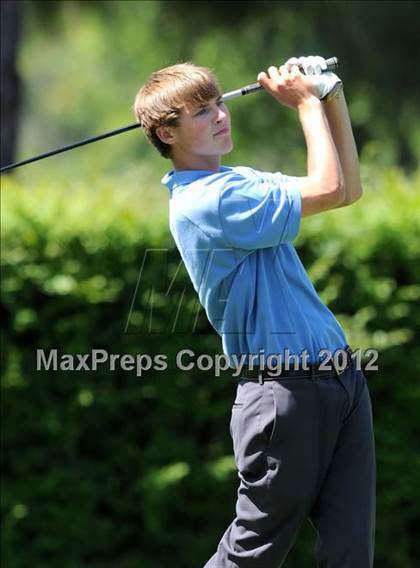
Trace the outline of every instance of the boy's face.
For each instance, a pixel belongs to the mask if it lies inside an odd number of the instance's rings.
[[[182,109],[177,127],[165,128],[161,129],[160,134],[164,131],[169,132],[168,138],[164,141],[172,145],[172,160],[176,169],[218,169],[221,156],[231,151],[233,147],[231,136],[230,114],[221,97],[212,99],[203,106],[193,106]]]

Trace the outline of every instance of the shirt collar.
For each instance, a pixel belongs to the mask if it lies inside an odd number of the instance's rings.
[[[215,172],[211,170],[172,170],[165,174],[161,181],[162,184],[166,186],[171,193],[179,187],[190,184],[198,179],[214,174],[218,174],[218,173],[231,170],[231,168],[226,166],[220,166],[218,172]]]

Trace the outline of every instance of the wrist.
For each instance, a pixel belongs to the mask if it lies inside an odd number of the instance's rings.
[[[316,110],[322,109],[322,104],[319,98],[314,95],[304,99],[297,107],[297,112],[298,110],[299,115]]]
[[[338,99],[343,92],[343,85],[341,81],[334,86],[334,87],[331,92],[320,100],[324,103],[330,103],[330,102]]]

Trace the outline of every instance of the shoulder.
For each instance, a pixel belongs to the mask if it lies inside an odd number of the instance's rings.
[[[188,211],[202,209],[210,210],[217,207],[222,196],[227,192],[235,191],[240,192],[250,187],[257,179],[257,177],[252,169],[244,167],[232,167],[222,166],[218,172],[197,172],[195,176],[178,185],[172,193],[171,202],[171,207],[176,208],[181,207],[184,211]]]
[[[231,168],[230,175],[227,175],[225,179],[228,182],[234,181],[239,182],[239,186],[245,186],[252,187],[258,191],[264,191],[288,189],[299,183],[299,178],[297,177],[287,175],[279,171],[275,172],[262,171],[249,167],[240,166]]]

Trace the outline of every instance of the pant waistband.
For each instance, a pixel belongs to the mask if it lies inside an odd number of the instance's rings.
[[[262,368],[243,368],[240,378],[248,380],[256,380],[262,383],[265,381],[280,380],[288,378],[299,379],[306,379],[315,377],[320,378],[333,378],[342,374],[353,365],[353,361],[354,353],[348,345],[346,348],[339,350],[341,358],[334,359],[334,353],[330,359],[318,364],[309,364],[302,368],[284,370],[280,368],[278,373],[276,369],[271,369],[266,367]]]

